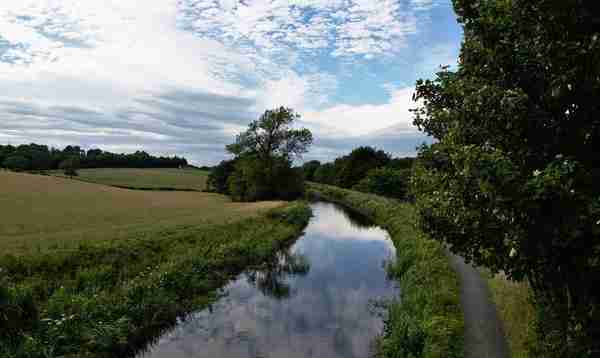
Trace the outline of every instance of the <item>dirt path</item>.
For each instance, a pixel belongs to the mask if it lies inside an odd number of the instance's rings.
[[[461,257],[451,254],[450,253],[451,263],[461,279],[461,302],[464,311],[465,329],[465,358],[509,358],[510,356],[508,347],[502,326],[497,314],[496,308],[490,297],[489,289],[487,283],[481,276],[479,272],[470,265],[465,263]]]

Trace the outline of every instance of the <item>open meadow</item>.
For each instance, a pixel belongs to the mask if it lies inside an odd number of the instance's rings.
[[[183,226],[198,226],[231,222],[258,214],[263,209],[268,209],[281,205],[281,202],[243,203],[233,203],[226,196],[197,192],[173,192],[128,190],[63,178],[0,171],[0,214],[3,219],[0,223],[0,246],[3,252],[17,253],[52,248],[68,247],[83,241],[126,239],[154,233],[171,228]],[[178,179],[175,173],[158,176],[164,185],[192,184],[188,177],[194,177],[201,183],[204,179],[202,175],[181,174],[185,179]],[[115,178],[119,178],[120,182],[128,184],[127,178],[134,178],[133,171],[116,170]],[[94,170],[95,173],[104,173],[104,177],[111,178],[109,170]],[[151,171],[169,173],[164,169]],[[168,177],[176,178],[171,182],[167,181]],[[145,178],[152,176],[148,173]]]
[[[303,203],[264,202],[258,203],[232,203],[227,197],[215,194],[194,192],[128,190],[63,178],[0,171],[0,304],[0,357],[125,357],[133,354],[174,324],[178,317],[213,301],[217,289],[248,266],[262,263],[298,236],[310,218],[310,209]]]
[[[208,172],[203,170],[187,168],[182,169],[172,168],[150,168],[146,169],[126,168],[95,168],[91,169],[82,169],[78,170],[78,176],[74,179],[95,183],[137,189],[170,189],[203,191],[206,187],[206,180],[208,176]],[[63,171],[55,170],[48,173],[58,176],[64,176]]]

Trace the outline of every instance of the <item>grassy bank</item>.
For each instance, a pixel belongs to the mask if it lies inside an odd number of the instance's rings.
[[[216,290],[248,266],[261,263],[297,238],[310,216],[310,209],[303,203],[286,204],[279,202],[252,204],[235,204],[221,196],[202,193],[168,193],[133,191],[51,177],[3,172],[0,176],[0,204],[2,219],[0,223],[0,357],[120,357],[129,355],[173,325],[178,317],[192,310],[204,307],[215,298]]]
[[[535,343],[535,329],[536,313],[535,308],[532,302],[531,290],[527,283],[519,283],[507,280],[503,274],[492,275],[489,271],[482,269],[482,273],[487,279],[493,300],[498,310],[499,315],[503,322],[504,329],[509,345],[512,358],[527,358],[530,356],[529,351],[530,346]]]
[[[122,168],[98,168],[94,169],[82,169],[78,170],[78,175],[75,179],[88,182],[113,186],[123,188],[146,190],[170,190],[193,191],[203,191],[206,187],[206,181],[208,177],[208,172],[198,169],[154,168],[144,169]],[[57,176],[64,176],[63,171],[50,171],[49,174]]]
[[[459,280],[452,269],[441,245],[416,230],[414,224],[414,212],[411,205],[376,196],[325,185],[310,183],[308,190],[309,195],[338,203],[357,211],[370,218],[389,232],[397,250],[397,258],[395,263],[389,270],[391,277],[399,282],[402,293],[399,301],[391,305],[390,314],[386,322],[384,334],[379,345],[379,356],[388,357],[463,357],[463,341],[464,321],[459,299]]]

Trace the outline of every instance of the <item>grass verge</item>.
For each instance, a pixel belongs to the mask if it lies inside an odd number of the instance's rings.
[[[532,293],[530,288],[527,283],[523,282],[520,283],[507,280],[505,276],[501,274],[494,275],[485,269],[481,269],[483,275],[487,280],[493,300],[496,305],[499,315],[502,320],[504,329],[509,345],[512,358],[526,358],[530,357],[529,352],[532,344],[535,344],[536,332],[535,334],[536,311],[532,301]]]
[[[397,251],[397,259],[389,269],[390,276],[399,282],[401,289],[401,298],[391,305],[383,334],[377,348],[377,357],[401,357],[454,358],[463,357],[464,327],[464,319],[459,297],[459,278],[450,266],[448,259],[441,244],[428,238],[416,229],[414,223],[414,211],[412,205],[381,197],[325,185],[310,183],[307,190],[307,195],[341,204],[365,215],[389,232]]]
[[[248,266],[263,262],[298,237],[311,216],[310,208],[305,203],[293,203],[286,206],[273,209],[260,215],[232,223],[175,229],[153,236],[145,236],[123,240],[92,241],[64,250],[16,255],[4,254],[0,256],[0,357],[119,357],[130,356],[175,324],[178,318],[193,310],[208,306],[215,298],[216,290]]]

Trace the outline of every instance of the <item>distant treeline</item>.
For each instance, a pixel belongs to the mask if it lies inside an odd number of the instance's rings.
[[[389,153],[366,146],[357,148],[347,155],[338,158],[331,162],[322,164],[318,161],[309,161],[302,166],[306,180],[385,196],[401,199],[407,199],[410,173],[414,162],[414,158],[393,158]]]
[[[16,170],[46,170],[59,169],[62,162],[76,160],[80,168],[100,168],[104,167],[125,168],[173,168],[187,165],[187,160],[176,156],[170,157],[155,157],[143,151],[139,151],[129,154],[120,154],[104,151],[100,149],[91,149],[86,151],[77,146],[68,146],[63,149],[51,148],[45,145],[33,144],[15,146],[9,145],[0,145],[0,167]]]

